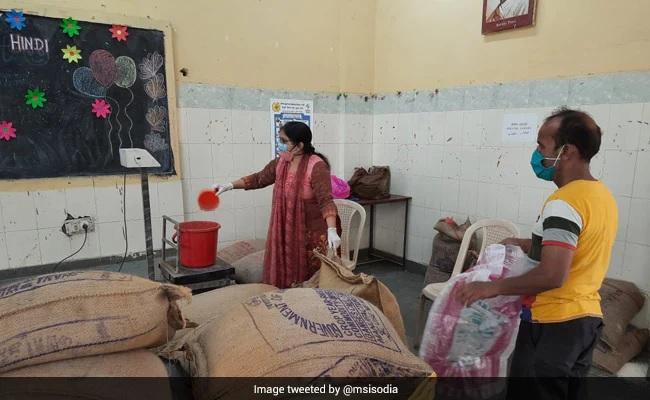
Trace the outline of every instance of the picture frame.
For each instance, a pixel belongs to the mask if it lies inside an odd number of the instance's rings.
[[[482,29],[482,34],[486,34],[532,26],[535,24],[536,10],[538,0],[483,0]]]

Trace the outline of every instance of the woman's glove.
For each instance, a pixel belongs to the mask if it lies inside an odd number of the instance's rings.
[[[337,229],[335,228],[328,228],[328,242],[329,248],[336,249],[340,246],[341,242],[341,240],[338,234],[337,233]]]
[[[215,191],[217,195],[221,195],[223,193],[227,191],[233,190],[233,188],[234,188],[232,183],[227,183],[225,184],[214,184],[212,187],[214,191]]]

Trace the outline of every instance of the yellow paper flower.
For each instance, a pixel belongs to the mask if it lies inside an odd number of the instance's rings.
[[[81,54],[81,50],[79,49],[75,46],[70,47],[72,46],[67,45],[66,48],[60,50],[63,52],[63,59],[68,60],[69,64],[73,62],[78,63],[78,60],[82,59]]]

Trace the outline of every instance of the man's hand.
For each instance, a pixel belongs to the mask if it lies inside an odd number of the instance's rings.
[[[518,238],[507,238],[500,242],[500,244],[505,245],[509,245],[520,246],[520,242]]]
[[[500,294],[498,288],[497,282],[469,282],[459,288],[456,297],[458,301],[459,301],[467,307],[478,300],[490,298],[494,297]]]

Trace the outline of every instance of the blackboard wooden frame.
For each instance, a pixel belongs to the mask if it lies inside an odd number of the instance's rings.
[[[152,176],[152,182],[178,180],[181,176],[181,155],[179,141],[175,70],[174,63],[173,30],[170,22],[156,20],[149,18],[135,17],[124,14],[114,14],[97,11],[81,9],[72,9],[22,0],[0,0],[0,9],[15,9],[20,10],[27,14],[53,18],[63,18],[72,17],[80,21],[108,24],[119,24],[144,29],[155,29],[164,32],[165,66],[165,79],[167,83],[168,118],[170,139],[174,160],[174,166],[175,174],[170,176]],[[0,191],[22,191],[53,190],[74,187],[101,186],[109,186],[122,183],[122,175],[105,175],[103,176],[92,176],[45,178],[13,180],[0,180]],[[128,184],[134,184],[139,182],[139,176],[128,176]]]

